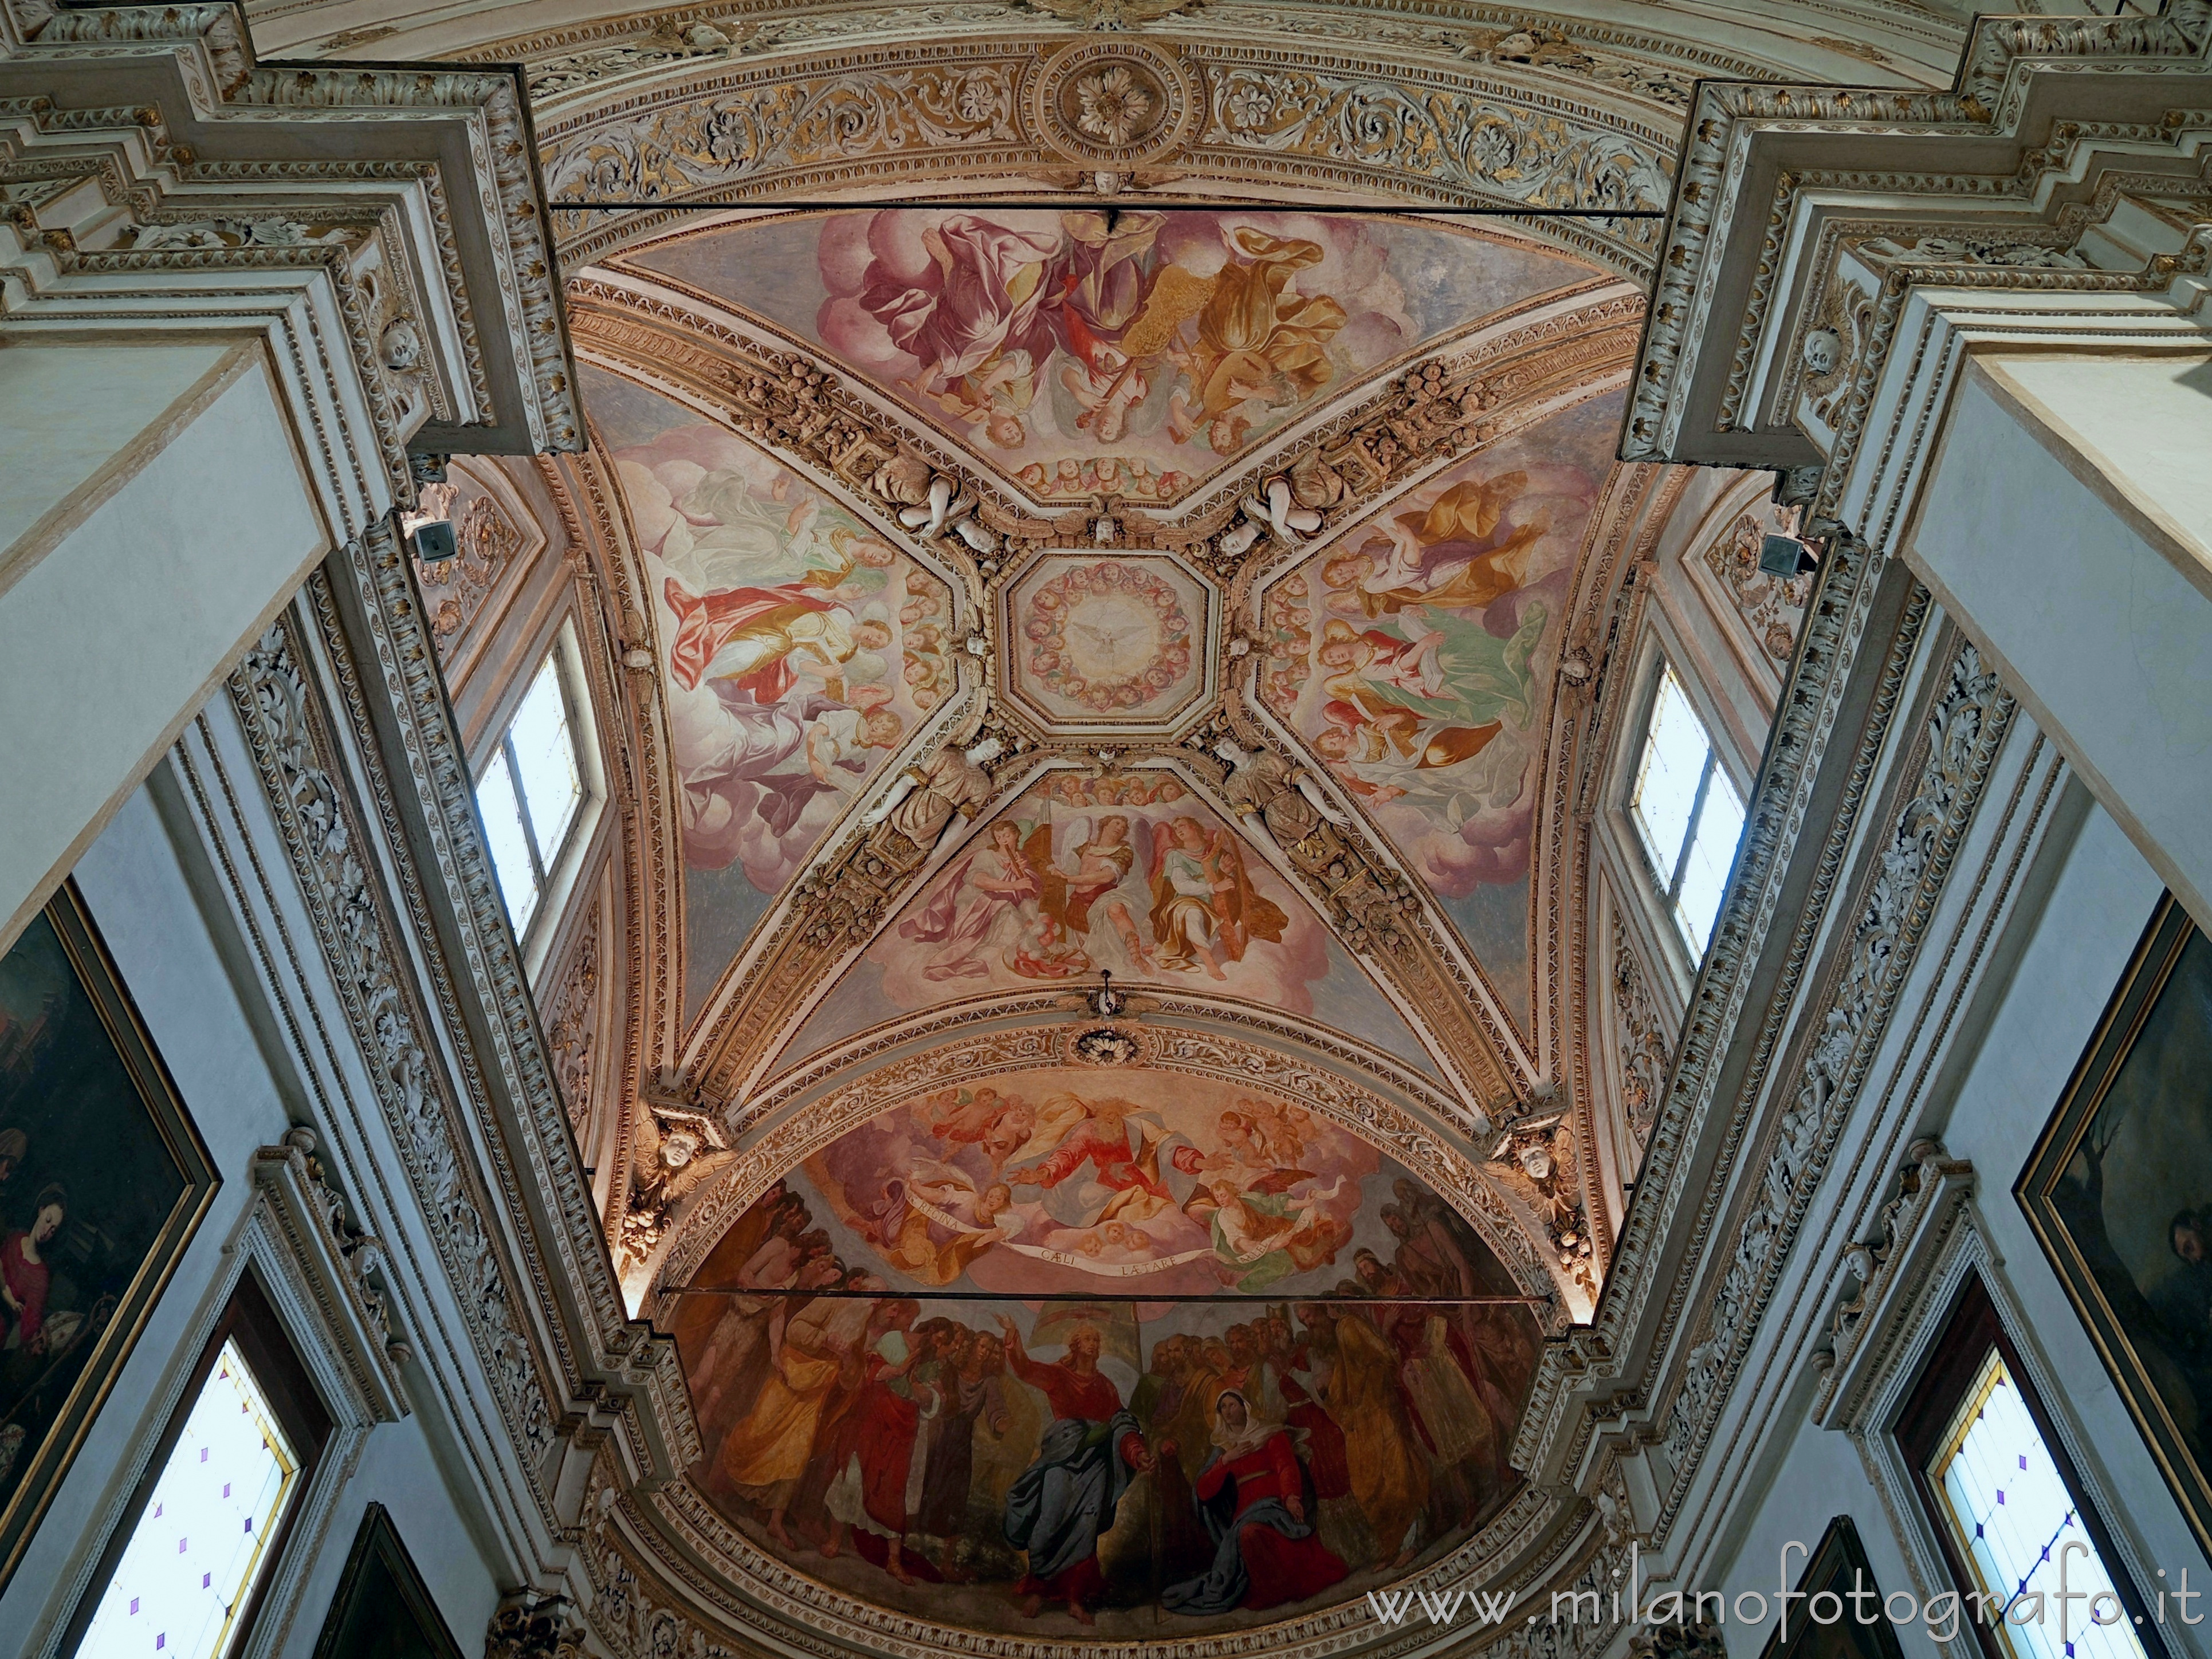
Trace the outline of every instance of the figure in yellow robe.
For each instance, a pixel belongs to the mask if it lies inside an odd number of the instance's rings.
[[[723,1445],[724,1472],[745,1495],[769,1507],[769,1531],[784,1548],[796,1548],[783,1530],[783,1517],[807,1465],[822,1415],[847,1364],[864,1336],[874,1304],[864,1298],[817,1297],[789,1322],[771,1374],[747,1417],[734,1428]]]
[[[1418,1546],[1408,1535],[1427,1506],[1430,1483],[1426,1462],[1408,1431],[1397,1388],[1398,1357],[1391,1346],[1370,1321],[1358,1313],[1345,1311],[1334,1321],[1335,1355],[1324,1401],[1331,1419],[1344,1431],[1353,1497],[1365,1516],[1380,1552],[1387,1552],[1394,1566],[1409,1559]]]
[[[1243,425],[1231,417],[1237,406],[1257,395],[1277,405],[1300,404],[1331,380],[1335,372],[1325,349],[1348,320],[1345,308],[1331,295],[1285,295],[1284,289],[1297,272],[1321,263],[1324,250],[1314,241],[1277,237],[1243,226],[1227,235],[1232,258],[1211,278],[1211,289],[1197,315],[1196,339],[1182,358],[1196,399],[1179,392],[1174,423],[1179,439],[1203,426],[1216,453],[1229,453],[1240,447]]]

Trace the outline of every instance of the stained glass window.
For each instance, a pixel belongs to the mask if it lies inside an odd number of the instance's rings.
[[[1959,1550],[1984,1594],[1998,1598],[2008,1610],[2000,1632],[2014,1659],[2143,1659],[2144,1650],[2073,1498],[1999,1352],[1992,1347],[1928,1469]],[[2065,1588],[2091,1599],[2059,1602],[2063,1564]]]
[[[205,1380],[76,1651],[80,1659],[216,1659],[229,1644],[239,1615],[268,1562],[267,1547],[299,1487],[300,1459],[234,1341],[226,1341]]]
[[[1692,708],[1670,665],[1663,671],[1654,698],[1630,807],[1632,816],[1661,885],[1665,903],[1693,958],[1703,957],[1745,822],[1744,803],[1721,768],[1707,732]]]
[[[561,652],[557,646],[544,659],[501,737],[499,748],[477,785],[477,795],[498,882],[517,935],[527,933],[585,798],[561,665]]]

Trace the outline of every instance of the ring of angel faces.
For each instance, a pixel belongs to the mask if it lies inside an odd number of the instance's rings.
[[[1206,680],[1213,607],[1211,587],[1172,559],[1158,556],[1049,553],[1012,582],[1006,601],[1008,687],[1048,722],[1095,723],[1139,720],[1150,724],[1173,719],[1193,705]]]
[[[963,1631],[1199,1638],[1321,1611],[1441,1559],[1508,1501],[1520,1479],[1506,1461],[1541,1345],[1536,1322],[1510,1276],[1462,1216],[1403,1167],[1312,1110],[1252,1089],[1145,1066],[1048,1068],[937,1089],[850,1130],[769,1188],[732,1224],[670,1304],[702,1437],[693,1480],[744,1536],[800,1572],[854,1598]]]

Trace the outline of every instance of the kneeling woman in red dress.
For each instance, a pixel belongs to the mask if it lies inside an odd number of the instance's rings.
[[[1164,1589],[1161,1603],[1171,1611],[1196,1615],[1216,1614],[1240,1607],[1254,1610],[1306,1599],[1347,1577],[1348,1568],[1315,1534],[1309,1489],[1289,1431],[1281,1422],[1256,1417],[1244,1395],[1231,1389],[1222,1394],[1215,1405],[1214,1449],[1194,1483],[1194,1496],[1218,1551],[1208,1573]]]

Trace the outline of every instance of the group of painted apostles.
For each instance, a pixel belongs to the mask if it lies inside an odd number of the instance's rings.
[[[1517,1410],[1537,1353],[1535,1326],[1522,1308],[1466,1300],[1477,1244],[1439,1201],[1407,1184],[1382,1216],[1398,1243],[1390,1260],[1361,1249],[1355,1270],[1326,1300],[1267,1304],[1211,1335],[1180,1331],[1155,1337],[1140,1364],[1136,1324],[1124,1308],[1046,1304],[1028,1336],[1004,1316],[970,1326],[890,1291],[878,1275],[839,1263],[798,1192],[775,1194],[741,1222],[763,1234],[732,1294],[687,1358],[708,1450],[702,1476],[709,1491],[757,1519],[782,1551],[859,1555],[902,1582],[1012,1580],[1014,1601],[1030,1617],[1055,1604],[1087,1624],[1098,1606],[1152,1602],[1176,1614],[1212,1615],[1303,1601],[1364,1568],[1401,1571],[1438,1540],[1474,1523],[1517,1478],[1507,1462]],[[1127,1400],[1099,1362],[1119,1357],[1139,1379]],[[1237,1309],[1213,1304],[1177,1309],[1169,1325]]]

